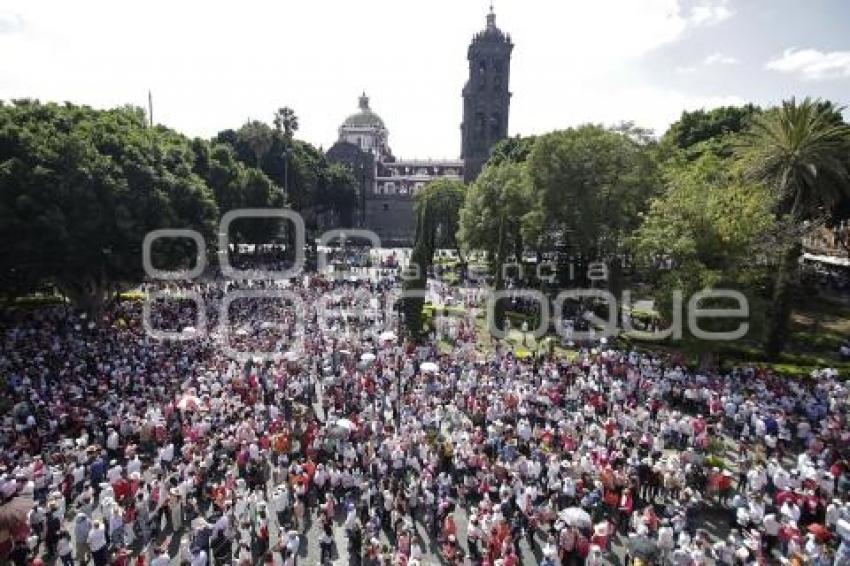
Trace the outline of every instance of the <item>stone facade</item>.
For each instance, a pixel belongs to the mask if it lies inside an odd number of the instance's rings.
[[[463,89],[463,122],[461,126],[462,138],[461,156],[465,162],[465,182],[473,182],[487,161],[494,144],[507,137],[509,109],[511,94],[509,90],[510,59],[513,46],[509,35],[504,34],[495,24],[495,15],[492,10],[488,13],[486,29],[475,36],[468,50],[467,57],[469,64],[469,78]]]
[[[433,160],[429,159],[396,159],[389,148],[389,132],[382,118],[372,110],[365,92],[359,99],[359,110],[347,117],[340,127],[338,140],[327,152],[328,160],[348,165],[358,182],[359,226],[374,231],[385,246],[411,246],[415,237],[416,223],[414,211],[414,196],[431,180],[443,178],[471,181],[475,179],[488,158],[493,145],[507,136],[510,95],[508,88],[510,57],[513,46],[509,38],[495,26],[495,16],[490,8],[486,29],[475,35],[468,51],[470,77],[463,91],[462,159]]]

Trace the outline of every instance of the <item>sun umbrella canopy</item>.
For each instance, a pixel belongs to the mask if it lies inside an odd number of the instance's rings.
[[[592,524],[592,519],[588,512],[578,507],[571,507],[566,509],[565,509],[559,514],[559,518],[568,525],[576,527],[590,527]]]
[[[377,357],[372,353],[368,352],[361,355],[360,360],[364,362],[370,362],[374,361]]]
[[[423,362],[420,367],[421,371],[425,373],[436,373],[438,370],[438,365],[433,362]]]

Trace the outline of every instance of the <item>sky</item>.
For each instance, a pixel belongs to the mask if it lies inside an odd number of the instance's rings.
[[[275,108],[292,106],[301,121],[298,137],[327,149],[336,140],[339,124],[357,108],[358,95],[364,90],[388,127],[393,153],[400,158],[456,158],[460,153],[461,92],[467,73],[466,49],[474,33],[484,28],[489,0],[308,0],[248,0],[220,2],[216,0],[0,0],[0,100],[27,98],[108,107],[130,104],[146,107],[148,90],[152,91],[155,121],[192,136],[210,137],[222,129],[237,128],[249,118],[270,122]],[[749,102],[769,106],[791,96],[825,97],[841,105],[850,104],[850,0],[494,0],[497,25],[512,36],[510,134],[537,134],[590,122],[612,125],[626,120],[662,133],[683,111]]]

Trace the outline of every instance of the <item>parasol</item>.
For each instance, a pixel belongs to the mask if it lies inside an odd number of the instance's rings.
[[[250,333],[244,328],[239,328],[233,333],[237,336],[243,337],[248,335]]]
[[[342,418],[335,421],[335,426],[351,431],[356,430],[356,425],[352,421],[348,419]]]
[[[370,362],[374,361],[377,357],[372,353],[368,352],[361,355],[360,360],[364,362]]]
[[[398,338],[397,337],[396,333],[392,331],[384,331],[386,332],[382,332],[379,336],[379,340],[382,341],[394,341]]]
[[[578,507],[571,507],[566,509],[565,509],[559,513],[559,518],[568,525],[576,527],[582,527],[586,528],[592,526],[592,520],[590,515],[584,510]]]
[[[438,370],[438,365],[433,362],[425,362],[420,365],[420,370],[425,373],[436,373]]]

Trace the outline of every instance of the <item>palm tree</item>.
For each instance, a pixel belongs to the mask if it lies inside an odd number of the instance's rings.
[[[742,135],[742,141],[736,149],[748,179],[766,185],[775,197],[777,217],[783,225],[793,228],[782,241],[780,258],[773,289],[772,310],[769,314],[765,345],[766,354],[773,360],[781,353],[788,339],[793,289],[802,250],[800,229],[808,221],[827,216],[840,200],[850,193],[850,127],[843,122],[840,113],[831,103],[807,98],[799,102],[792,98],[781,106],[755,118],[749,130]]]
[[[298,119],[293,109],[289,107],[282,107],[275,112],[273,122],[277,131],[279,132],[283,132],[287,138],[291,138],[295,132],[299,127]]]

